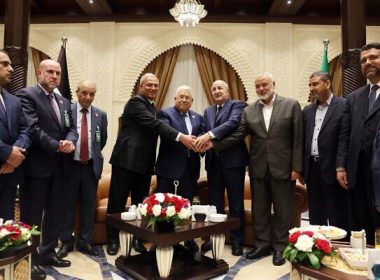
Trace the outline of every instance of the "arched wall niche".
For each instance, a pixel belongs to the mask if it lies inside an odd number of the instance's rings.
[[[172,48],[166,50],[159,54],[150,61],[145,65],[143,67],[139,75],[135,81],[131,93],[130,91],[130,95],[132,95],[135,93],[136,87],[142,74],[144,74],[146,67],[160,56],[170,50],[175,48],[180,47],[184,45],[188,45],[192,46],[196,45],[206,49],[221,57],[235,72],[239,78],[243,85],[245,91],[244,95],[245,97],[245,101],[249,100],[248,99],[247,91],[241,78],[241,77],[234,67],[223,57],[219,54],[213,50],[203,46],[195,44],[183,44],[181,45],[172,47]]]
[[[197,45],[208,49],[216,53],[228,62],[237,73],[240,78],[247,93],[253,92],[254,86],[252,77],[255,75],[254,70],[255,67],[249,62],[250,56],[248,53],[241,51],[238,45],[233,42],[227,42],[225,38],[219,34],[206,30],[198,29],[194,29],[190,32],[182,33],[177,29],[166,33],[162,36],[156,37],[152,40],[148,40],[140,36],[136,35],[136,41],[141,47],[135,49],[134,57],[128,60],[129,64],[122,63],[128,66],[124,69],[120,83],[120,89],[115,97],[116,100],[127,100],[132,92],[136,81],[146,66],[158,56],[171,48],[178,47],[188,44]],[[129,40],[135,40],[133,37]],[[249,93],[247,98],[250,99]]]

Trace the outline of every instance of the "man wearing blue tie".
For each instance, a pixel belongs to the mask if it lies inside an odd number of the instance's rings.
[[[173,183],[176,179],[179,183],[177,190],[177,194],[188,199],[191,202],[197,191],[197,182],[200,172],[200,158],[199,154],[181,144],[173,139],[161,138],[159,153],[155,167],[155,172],[157,176],[158,188],[158,192],[166,192],[175,193],[175,188]],[[184,85],[177,88],[175,99],[175,106],[163,110],[158,113],[159,119],[176,129],[183,134],[197,136],[201,133],[201,126],[203,117],[190,109],[193,102],[191,90],[189,86]],[[198,251],[198,246],[193,240],[185,242],[185,246],[194,251]]]
[[[7,220],[14,220],[15,200],[17,186],[23,180],[21,164],[25,158],[24,153],[31,143],[29,136],[29,130],[21,107],[21,103],[18,98],[8,93],[3,87],[10,82],[13,70],[10,59],[4,51],[0,51],[0,134],[0,218]]]
[[[362,87],[353,92],[348,96],[344,113],[340,132],[336,163],[337,177],[338,182],[343,188],[348,189],[349,198],[350,230],[357,230],[365,229],[368,243],[374,246],[374,234],[375,228],[380,226],[380,213],[376,211],[374,200],[377,186],[374,193],[374,187],[372,179],[371,162],[373,154],[373,145],[377,127],[380,120],[380,98],[378,98],[380,91],[380,43],[370,43],[362,47],[360,54],[360,61],[362,73],[369,80],[370,84]],[[377,204],[379,207],[379,201],[375,201]]]

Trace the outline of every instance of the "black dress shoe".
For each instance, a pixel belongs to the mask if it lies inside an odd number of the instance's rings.
[[[254,248],[254,249],[250,251],[246,254],[246,258],[249,259],[257,259],[262,257],[269,256],[271,254],[271,250],[268,248]]]
[[[67,260],[62,259],[57,256],[51,256],[53,257],[44,258],[40,259],[40,265],[45,266],[63,267],[69,267],[71,264],[71,262]]]
[[[284,257],[283,259],[283,255],[282,252],[278,251],[275,251],[273,257],[272,261],[273,265],[277,266],[281,266],[281,265],[285,264],[286,261]]]
[[[145,247],[140,239],[134,239],[133,243],[133,247],[135,251],[139,253],[143,253],[147,252],[146,248]]]
[[[243,253],[243,249],[241,245],[237,243],[232,243],[231,247],[232,251],[232,255],[237,256],[241,256]]]
[[[202,252],[206,252],[212,249],[211,241],[208,241],[204,242],[201,246],[201,250]]]
[[[32,266],[31,269],[31,279],[34,280],[42,280],[46,279],[46,273],[38,266]]]
[[[57,253],[57,256],[60,258],[65,258],[68,254],[69,252],[73,251],[74,247],[74,245],[72,244],[66,243],[62,243],[61,247],[60,248]]]
[[[119,245],[115,243],[109,243],[107,246],[107,253],[110,255],[116,255],[118,253]]]
[[[197,244],[194,240],[189,240],[184,242],[184,246],[189,250],[193,252],[198,252],[199,250],[199,248]]]
[[[98,252],[96,248],[90,245],[89,243],[79,242],[77,245],[77,247],[78,251],[79,251],[92,256],[98,256]]]

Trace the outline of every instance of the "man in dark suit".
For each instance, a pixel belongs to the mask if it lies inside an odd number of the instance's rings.
[[[22,181],[23,177],[21,164],[25,158],[25,152],[31,143],[29,136],[29,130],[21,107],[21,103],[18,98],[8,93],[3,87],[10,82],[13,70],[9,57],[4,51],[0,50],[0,137],[0,217],[6,220],[13,220],[15,209],[15,199],[17,187]]]
[[[79,201],[80,209],[80,234],[76,244],[78,250],[87,254],[97,256],[98,254],[97,250],[90,245],[93,235],[96,206],[97,187],[103,168],[103,156],[101,152],[107,141],[107,130],[108,122],[106,113],[95,106],[91,105],[94,100],[96,92],[96,84],[90,81],[81,81],[78,86],[76,91],[78,102],[71,105],[71,110],[74,122],[76,123],[77,130],[79,137],[73,157],[70,163],[70,172],[69,183],[65,192],[65,209],[61,239],[62,245],[57,253],[60,258],[66,257],[68,253],[74,249],[74,238],[72,235],[74,228],[74,220],[77,201]]]
[[[240,219],[240,228],[230,232],[232,251],[233,255],[238,256],[243,254],[242,246],[244,235],[244,202],[243,204],[244,192],[245,168],[247,164],[248,155],[246,146],[243,139],[230,148],[216,153],[212,149],[206,152],[205,166],[207,171],[208,185],[208,191],[211,204],[216,206],[218,213],[224,213],[224,208],[225,190],[227,190],[228,203],[229,207],[229,215]],[[212,94],[215,104],[207,108],[204,113],[204,118],[202,126],[202,130],[206,133],[198,138],[196,142],[199,148],[200,147],[211,140],[220,141],[227,135],[234,131],[238,126],[240,122],[241,114],[246,104],[239,100],[231,100],[229,96],[229,88],[226,82],[220,80],[216,80],[211,87]],[[212,248],[209,241],[202,245],[202,251],[206,251]]]
[[[374,142],[373,150],[372,165],[371,164],[372,171],[373,185],[374,189],[375,201],[376,210],[380,212],[380,121],[378,126]]]
[[[212,143],[217,151],[225,149],[241,141],[247,135],[251,136],[249,171],[251,179],[251,186],[253,222],[255,231],[255,248],[246,254],[247,259],[256,259],[270,254],[272,221],[271,216],[271,209],[272,203],[274,212],[273,227],[273,264],[277,266],[285,264],[285,260],[281,255],[288,242],[288,232],[291,226],[294,212],[294,203],[295,181],[300,178],[300,173],[302,169],[302,113],[299,103],[295,100],[277,95],[274,91],[275,81],[270,73],[264,73],[255,78],[256,92],[259,100],[244,109],[239,126],[236,131],[228,136],[220,142],[216,141]]]
[[[70,101],[52,91],[59,85],[61,72],[60,63],[49,59],[41,61],[38,71],[38,84],[33,87],[24,88],[17,92],[17,96],[21,99],[23,109],[30,129],[32,144],[28,152],[28,156],[25,161],[25,182],[21,187],[20,197],[21,203],[21,220],[27,223],[35,225],[41,225],[41,242],[39,246],[39,265],[65,267],[70,266],[70,262],[62,259],[57,256],[55,251],[60,233],[62,213],[64,206],[62,198],[64,194],[67,180],[70,155],[74,150],[78,135],[71,116]],[[35,275],[34,279],[43,279],[43,271],[35,265],[34,270]],[[32,255],[32,264],[36,265],[37,251]]]
[[[149,194],[149,186],[155,163],[157,140],[159,134],[163,138],[179,141],[189,148],[192,148],[193,136],[183,134],[157,118],[154,103],[158,91],[159,81],[155,74],[147,73],[140,78],[139,94],[130,98],[125,107],[122,115],[120,129],[111,157],[110,162],[112,165],[112,173],[107,214],[116,213],[124,211],[125,205],[130,192],[132,204],[136,205],[142,202],[143,198]],[[108,245],[107,250],[108,254],[113,255],[117,253],[119,247],[118,230],[111,226],[107,226],[107,231]],[[142,252],[146,249],[139,239],[135,239],[133,248],[138,252]]]
[[[174,193],[175,189],[173,181],[177,180],[179,183],[177,194],[188,199],[191,203],[193,197],[197,192],[197,182],[200,172],[200,158],[199,154],[177,142],[175,140],[162,138],[161,140],[158,158],[155,167],[155,172],[157,176],[158,192],[167,192]],[[200,135],[203,117],[190,109],[193,102],[193,97],[189,86],[184,85],[177,88],[175,99],[175,106],[159,111],[158,118],[184,134],[196,136]],[[185,246],[194,251],[200,250],[195,242],[192,240],[185,242]]]
[[[370,43],[362,47],[360,54],[360,61],[362,72],[369,80],[370,84],[362,87],[353,92],[348,96],[339,137],[338,151],[336,163],[337,179],[340,185],[344,188],[348,189],[349,193],[350,226],[351,230],[358,230],[365,229],[367,234],[367,240],[369,244],[374,245],[374,234],[375,228],[380,226],[380,214],[376,211],[374,201],[374,192],[372,179],[371,164],[373,149],[373,145],[377,127],[380,120],[380,98],[378,98],[380,91],[380,43]]]
[[[304,158],[303,177],[306,182],[307,188],[309,211],[309,220],[312,225],[326,225],[328,224],[342,228],[347,229],[347,191],[340,187],[336,179],[335,161],[337,152],[337,148],[341,123],[345,106],[345,99],[334,96],[331,90],[331,79],[329,74],[325,72],[314,72],[309,79],[310,94],[315,97],[316,102],[306,107],[303,111],[304,135]]]

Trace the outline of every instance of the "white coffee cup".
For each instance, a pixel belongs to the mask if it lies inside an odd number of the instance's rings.
[[[352,236],[350,238],[350,243],[351,247],[356,249],[360,249],[364,246],[365,249],[366,247],[366,239],[364,236],[364,245],[363,243],[363,239],[361,238],[356,238]]]

